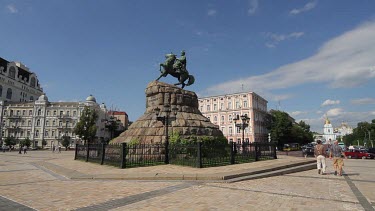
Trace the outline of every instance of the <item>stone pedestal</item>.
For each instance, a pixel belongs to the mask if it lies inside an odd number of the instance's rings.
[[[219,127],[213,124],[205,117],[201,113],[198,108],[198,100],[197,96],[194,92],[185,90],[173,85],[157,81],[150,82],[145,90],[146,96],[146,112],[124,132],[118,137],[112,140],[111,143],[119,143],[128,142],[135,140],[139,143],[159,143],[165,141],[165,132],[163,123],[157,120],[157,116],[155,110],[157,108],[161,110],[159,116],[166,116],[165,109],[169,107],[172,112],[168,115],[175,121],[170,121],[169,128],[169,134],[175,133],[179,133],[181,137],[187,138],[193,136],[209,136],[214,137],[223,136],[222,132],[219,129]],[[172,111],[177,109],[177,113],[175,116]]]

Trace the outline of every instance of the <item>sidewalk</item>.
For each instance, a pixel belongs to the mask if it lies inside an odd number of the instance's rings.
[[[315,159],[279,155],[277,160],[270,160],[216,167],[204,168],[196,168],[173,165],[160,165],[156,166],[122,169],[110,166],[87,162],[79,160],[73,160],[74,152],[63,152],[58,159],[45,159],[31,163],[35,166],[44,170],[52,172],[70,179],[78,179],[133,180],[181,180],[222,181],[228,181],[235,178],[245,177],[251,175],[259,175],[255,178],[280,175],[293,172],[308,170],[316,168]]]

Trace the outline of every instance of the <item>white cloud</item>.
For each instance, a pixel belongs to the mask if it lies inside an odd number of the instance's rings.
[[[336,100],[332,100],[328,99],[324,101],[321,105],[323,108],[323,106],[334,105],[340,104],[340,101],[338,100],[334,101]]]
[[[217,14],[217,10],[213,9],[209,9],[211,10],[208,10],[207,15],[210,16],[215,16]]]
[[[317,2],[315,1],[311,2],[310,2],[305,5],[304,6],[304,7],[296,9],[291,10],[289,13],[289,14],[294,15],[296,15],[303,12],[306,12],[313,9],[317,4]]]
[[[326,113],[327,116],[329,117],[333,117],[342,115],[344,112],[345,111],[341,108],[335,108],[328,110]]]
[[[294,111],[289,113],[291,114],[289,115],[293,116],[297,116],[308,113],[305,111]]]
[[[248,13],[249,15],[253,15],[255,14],[257,10],[259,5],[258,0],[249,0],[249,6]]]
[[[304,32],[293,32],[289,34],[280,34],[270,33],[266,33],[266,37],[267,37],[272,40],[266,43],[266,47],[270,48],[274,48],[279,42],[291,39],[297,39],[304,35]]]
[[[355,99],[351,100],[352,105],[353,104],[360,105],[375,104],[375,99],[373,98],[362,98],[360,99]]]
[[[205,95],[214,95],[241,91],[241,83],[250,90],[255,92],[264,91],[268,92],[296,86],[303,84],[316,83],[325,83],[332,88],[351,87],[362,85],[375,77],[375,60],[373,59],[375,54],[375,21],[371,21],[360,25],[354,29],[328,41],[320,48],[316,54],[302,60],[282,66],[266,74],[246,77],[236,80],[228,81],[208,88],[202,93]]]
[[[18,10],[14,5],[10,4],[12,5],[7,5],[6,7],[10,13],[15,14],[13,13],[18,13]]]

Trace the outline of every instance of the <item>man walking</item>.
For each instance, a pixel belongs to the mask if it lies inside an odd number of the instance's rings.
[[[325,175],[326,165],[326,158],[325,160],[326,155],[325,148],[322,144],[321,140],[318,140],[314,150],[314,154],[317,160],[317,164],[318,174],[320,174]]]
[[[344,166],[344,162],[341,156],[342,154],[347,160],[347,158],[342,150],[342,149],[338,144],[338,140],[335,140],[334,143],[331,148],[330,153],[330,158],[331,160],[333,156],[333,165],[335,170],[334,175],[337,175],[342,176],[342,167]]]

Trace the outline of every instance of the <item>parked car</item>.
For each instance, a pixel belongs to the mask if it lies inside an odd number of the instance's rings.
[[[370,148],[366,150],[368,151],[367,152],[375,154],[375,148]]]
[[[360,150],[354,149],[356,150],[351,150],[344,152],[345,156],[350,159],[351,158],[355,158],[355,159],[359,158],[366,159],[374,159],[375,155],[375,154],[367,152],[367,151]]]
[[[302,152],[304,156],[314,156],[314,145],[312,144],[308,144],[301,147],[302,148]]]

